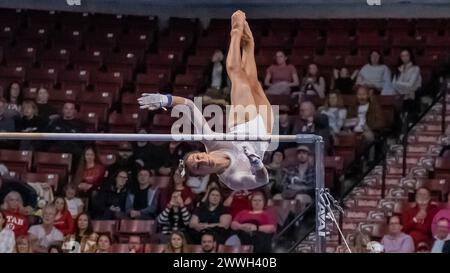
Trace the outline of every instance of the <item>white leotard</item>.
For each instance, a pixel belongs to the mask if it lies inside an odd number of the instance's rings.
[[[220,181],[233,190],[237,191],[242,190],[251,190],[263,186],[269,182],[268,175],[262,182],[252,173],[250,163],[242,148],[246,146],[249,152],[257,154],[263,160],[264,154],[268,147],[268,142],[232,141],[210,141],[204,140],[203,143],[208,153],[220,151],[226,154],[229,158],[231,162],[228,168],[218,175]],[[267,135],[267,130],[263,118],[259,115],[254,119],[243,124],[236,125],[229,130],[230,134]],[[200,111],[192,101],[188,100],[187,105],[193,114],[191,120],[197,133],[210,134],[214,134]]]

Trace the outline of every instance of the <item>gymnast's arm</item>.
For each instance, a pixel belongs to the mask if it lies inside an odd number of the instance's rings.
[[[172,107],[174,107],[178,105],[186,105],[190,110],[190,117],[189,115],[187,116],[191,119],[190,120],[194,126],[196,135],[197,134],[213,134],[213,133],[202,113],[193,102],[192,100],[177,96],[173,96],[172,99]]]

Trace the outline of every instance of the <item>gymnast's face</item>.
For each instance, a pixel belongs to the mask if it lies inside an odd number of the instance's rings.
[[[206,153],[202,152],[200,153],[196,153],[190,154],[186,160],[185,159],[186,168],[193,174],[197,176],[201,176],[213,173],[213,169],[215,165],[214,158],[210,155]]]

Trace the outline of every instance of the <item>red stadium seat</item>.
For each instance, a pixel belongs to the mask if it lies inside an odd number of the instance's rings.
[[[129,244],[127,243],[114,243],[116,244],[112,244],[111,248],[111,252],[114,253],[130,253]],[[142,247],[145,245],[141,244],[141,248]]]
[[[157,114],[155,115],[154,115],[151,129],[152,133],[170,133],[172,124],[178,119],[169,115],[171,114]]]
[[[109,116],[108,120],[110,132],[119,133],[132,133],[136,132],[136,129],[140,127],[140,118],[139,113],[126,113],[118,114],[114,112],[109,115]]]
[[[98,72],[94,73],[91,73],[91,84],[94,84],[95,93],[112,93],[112,100],[115,101],[119,97],[119,93],[124,84],[124,79],[123,75],[119,72]]]
[[[103,62],[103,54],[101,51],[97,50],[90,50],[92,51],[82,52],[73,52],[72,57],[71,55],[71,60],[73,63],[76,70],[81,70],[94,71],[100,68]]]
[[[99,234],[108,234],[112,238],[117,229],[117,221],[115,220],[92,220],[92,225],[93,231]]]
[[[178,52],[172,51],[170,52],[163,52],[165,53],[147,55],[146,58],[146,62],[147,70],[162,69],[168,69],[172,71],[173,70],[178,66],[181,60],[181,57]]]
[[[53,187],[54,191],[58,190],[57,189],[59,178],[58,174],[38,173],[25,173],[20,175],[23,182],[30,183],[39,183],[37,182],[43,183],[47,183]]]
[[[20,67],[0,67],[0,86],[4,91],[11,83],[16,81],[20,83],[23,83],[25,79],[25,70],[23,67],[19,66]]]
[[[9,67],[19,67],[17,66],[26,67],[30,67],[35,63],[36,59],[36,54],[37,48],[34,46],[25,46],[21,47],[16,47],[12,49],[5,49],[5,54],[6,62]]]
[[[61,71],[58,75],[59,82],[60,82],[63,88],[69,88],[74,86],[84,90],[85,88],[89,83],[89,72],[85,70],[76,70],[74,71]]]
[[[146,244],[145,247],[145,253],[163,253],[165,250],[167,246],[167,244]]]
[[[145,92],[149,93],[150,92],[157,92],[163,88],[167,86],[171,79],[171,69],[150,69],[150,73],[144,74],[138,74],[136,80],[136,91],[141,93]]]
[[[97,95],[83,96],[86,99],[81,101],[82,103],[80,107],[80,113],[86,113],[85,117],[89,118],[93,122],[95,121],[92,119],[98,118],[98,123],[103,123],[107,121],[107,117],[109,108],[107,104],[105,103],[88,103],[88,101],[95,99],[101,99],[101,95],[95,94]],[[108,101],[110,101],[109,98]]]
[[[117,159],[117,156],[115,154],[111,153],[101,153],[103,154],[99,154],[99,158],[101,163],[106,166],[109,166],[115,163]]]
[[[190,253],[203,253],[202,246],[200,245],[195,245],[189,244],[191,245],[187,245],[187,252]]]
[[[156,230],[156,222],[153,220],[120,220],[118,232],[119,233],[123,235],[136,235],[149,236],[150,234],[154,234]]]
[[[33,152],[31,151],[25,151],[5,150],[0,150],[0,162],[4,163],[8,168],[10,171],[14,171],[18,173],[22,173],[27,171],[30,170],[31,166]]]
[[[253,246],[251,245],[249,245],[233,246],[219,245],[218,250],[219,253],[252,253],[253,251]]]
[[[38,57],[39,62],[41,66],[41,68],[52,68],[56,70],[61,70],[65,68],[69,63],[70,57],[70,52],[68,49],[62,48],[61,49],[51,50],[46,51],[42,52],[39,52]]]
[[[38,87],[43,86],[49,88],[53,87],[56,84],[57,80],[57,72],[54,68],[51,68],[47,69],[31,69],[27,71],[26,76],[27,80],[30,87]]]
[[[84,108],[77,116],[79,119],[83,121],[86,125],[86,131],[89,132],[94,133],[98,132],[99,125],[100,121],[100,116],[104,114],[103,113],[103,109],[99,111],[102,111],[101,113],[98,113],[94,111],[90,111],[88,110],[84,111]]]
[[[40,152],[36,152],[34,158],[34,164],[38,173],[54,173],[58,174],[60,179],[65,178],[67,174],[71,172],[72,166],[72,155],[67,153],[54,153]]]

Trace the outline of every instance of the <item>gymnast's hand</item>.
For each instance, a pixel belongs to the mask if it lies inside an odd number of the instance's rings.
[[[253,153],[250,152],[246,146],[244,146],[244,154],[246,155],[249,160],[251,167],[256,171],[258,171],[264,168],[264,165],[261,159],[257,154]]]
[[[172,96],[170,95],[165,95],[157,93],[143,93],[141,97],[137,99],[140,106],[140,109],[144,109],[155,110],[162,108],[166,110],[166,108],[171,106],[172,104]]]

